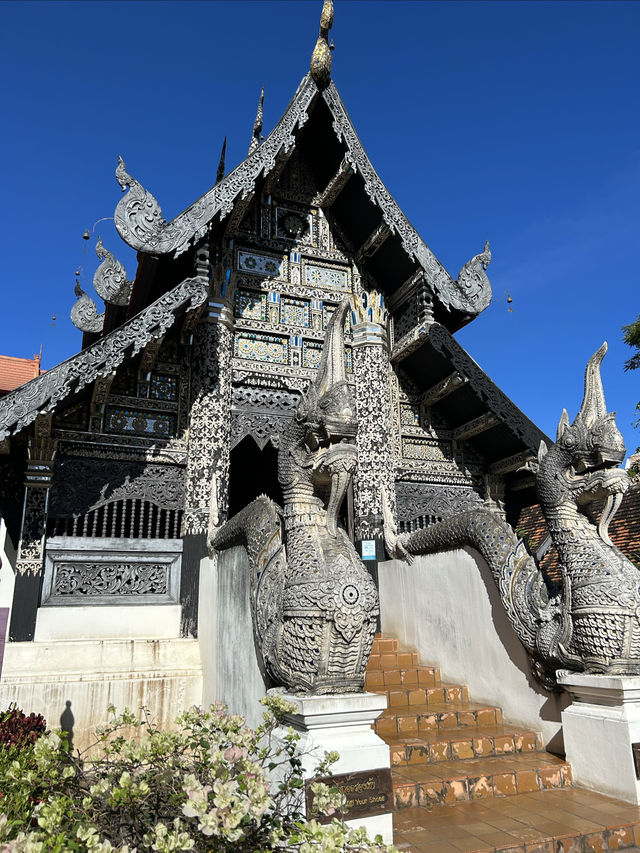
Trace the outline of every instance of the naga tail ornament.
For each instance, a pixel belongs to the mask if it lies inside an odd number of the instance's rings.
[[[361,691],[379,612],[377,589],[344,530],[339,525],[339,510],[356,465],[356,427],[355,409],[345,374],[344,323],[349,304],[345,301],[336,309],[329,323],[316,379],[301,398],[295,416],[274,442],[278,448],[278,477],[283,495],[283,509],[265,496],[256,499],[209,537],[210,553],[241,543],[246,547],[251,570],[251,602],[254,632],[265,670],[274,683],[297,693],[335,693]]]

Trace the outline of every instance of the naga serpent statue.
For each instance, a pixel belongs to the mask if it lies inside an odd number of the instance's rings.
[[[280,436],[271,439],[278,449],[278,479],[283,492],[284,510],[266,496],[259,497],[208,536],[209,554],[241,543],[247,550],[251,573],[250,592],[254,635],[265,671],[275,684],[297,693],[340,693],[361,691],[379,612],[378,594],[373,581],[344,530],[338,526],[338,513],[356,465],[356,414],[345,372],[344,323],[349,304],[346,300],[332,313],[316,378],[299,402],[296,413]]]
[[[607,413],[599,368],[607,349],[606,342],[590,359],[586,368],[584,401],[572,425],[565,409],[559,424],[556,442],[548,449],[542,441],[535,466],[538,497],[550,535],[559,555],[562,581],[555,590],[525,546],[507,523],[487,508],[458,514],[413,533],[398,536],[386,495],[382,495],[386,547],[392,556],[409,559],[414,555],[469,546],[479,551],[490,567],[510,621],[532,658],[534,675],[547,687],[554,687],[557,668],[608,674],[640,674],[640,572],[609,539],[608,526],[630,482],[626,472],[618,467],[626,451],[613,413]],[[597,499],[605,502],[597,528],[579,508]]]

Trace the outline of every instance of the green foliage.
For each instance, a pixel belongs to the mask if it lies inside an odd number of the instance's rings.
[[[129,710],[117,715],[112,707],[110,723],[98,731],[99,742],[85,755],[71,755],[64,739],[55,733],[40,734],[33,744],[0,746],[0,785],[4,815],[0,815],[0,849],[5,853],[86,853],[133,853],[137,851],[247,852],[274,850],[303,853],[322,851],[388,851],[379,838],[371,843],[362,830],[352,831],[337,819],[325,824],[302,819],[303,757],[298,748],[299,736],[291,729],[278,738],[275,733],[284,712],[293,709],[278,695],[263,699],[266,709],[263,724],[255,731],[246,728],[242,717],[227,714],[223,705],[213,705],[207,712],[195,707],[180,715],[172,731],[162,731],[148,719],[141,723]],[[331,815],[345,804],[338,790],[316,781],[313,785],[318,813]],[[319,766],[316,775],[327,775],[336,755],[331,753]]]
[[[625,370],[632,370],[640,368],[640,314],[637,319],[632,323],[622,327],[624,342],[638,351],[625,362]]]
[[[624,342],[637,350],[625,363],[625,371],[630,370],[640,369],[640,314],[637,319],[632,323],[622,327]],[[636,405],[636,410],[638,417],[633,425],[636,427],[640,426],[640,400]],[[630,471],[632,477],[637,477],[639,473],[636,467]],[[640,447],[636,449],[636,453],[640,452]]]

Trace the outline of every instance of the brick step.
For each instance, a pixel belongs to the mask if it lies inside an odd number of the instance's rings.
[[[371,653],[367,667],[367,671],[379,669],[392,668],[406,669],[418,666],[420,663],[418,654],[415,652],[397,650],[391,652]]]
[[[398,649],[398,642],[397,638],[391,637],[385,637],[379,634],[374,637],[371,654],[379,654],[383,652],[396,652]]]
[[[572,781],[570,764],[548,753],[532,752],[532,753],[420,764],[395,767],[392,772],[395,809],[442,805],[529,793],[546,789],[571,787]]]
[[[503,725],[502,711],[494,706],[464,701],[460,702],[452,701],[451,702],[426,704],[400,707],[390,705],[375,722],[375,731],[380,737],[428,733],[438,729],[456,729]]]
[[[460,802],[453,808],[418,807],[402,809],[394,814],[394,846],[404,853],[462,853],[494,853],[592,853],[625,849],[631,852],[640,842],[640,808],[581,789],[571,788],[548,790],[502,798],[490,798],[476,802]]]
[[[543,750],[542,741],[537,733],[516,727],[504,725],[457,729],[438,729],[418,735],[383,736],[389,747],[392,766],[415,764],[427,764],[452,760],[461,760],[511,754],[538,752]]]
[[[386,695],[389,707],[398,708],[402,707],[406,708],[411,706],[463,702],[469,700],[467,687],[453,684],[442,683],[432,687],[421,686],[407,687],[402,686],[385,688],[377,688],[375,692]]]
[[[441,685],[441,678],[439,668],[418,665],[405,669],[395,667],[367,670],[365,688],[374,692],[380,692],[387,688],[398,688],[403,687],[407,689],[421,687],[436,687]]]

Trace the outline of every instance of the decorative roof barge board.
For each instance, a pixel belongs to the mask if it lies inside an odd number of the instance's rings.
[[[254,195],[259,179],[268,177],[293,150],[301,130],[313,113],[327,114],[334,142],[340,143],[342,150],[337,171],[325,180],[325,188],[320,197],[327,214],[336,203],[345,188],[360,185],[366,197],[377,213],[378,222],[358,242],[362,257],[375,256],[394,236],[408,263],[422,270],[429,288],[447,315],[457,312],[467,320],[485,309],[491,300],[491,287],[485,271],[491,257],[488,246],[463,267],[457,281],[452,279],[406,218],[378,176],[364,151],[333,81],[321,93],[309,73],[303,79],[286,111],[272,132],[246,159],[186,210],[169,223],[164,220],[160,206],[152,194],[128,173],[123,161],[119,161],[116,176],[122,188],[129,190],[116,207],[115,224],[122,238],[134,249],[147,253],[180,255],[209,232],[214,219],[225,220],[238,202]],[[460,325],[460,321],[448,316],[447,325]],[[351,177],[355,174],[360,178],[355,184]],[[317,108],[321,102],[325,110]]]

